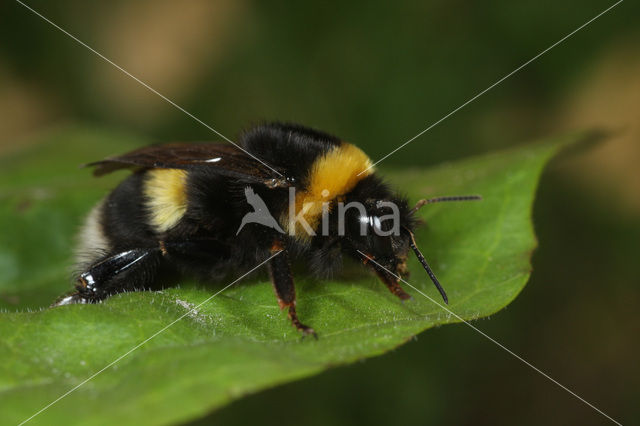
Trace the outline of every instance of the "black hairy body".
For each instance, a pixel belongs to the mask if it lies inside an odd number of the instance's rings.
[[[344,256],[351,257],[373,269],[392,292],[402,299],[410,297],[399,287],[397,276],[406,274],[406,256],[410,247],[418,253],[413,236],[415,208],[409,209],[406,200],[393,192],[371,168],[370,159],[356,147],[328,134],[293,124],[270,123],[250,129],[241,135],[239,142],[243,150],[223,144],[173,144],[147,147],[124,155],[93,163],[96,176],[122,168],[134,169],[132,173],[93,209],[80,236],[78,255],[80,271],[74,293],[59,300],[57,304],[94,303],[118,292],[157,288],[172,284],[184,277],[193,277],[201,281],[215,281],[232,272],[248,270],[272,256],[268,265],[280,308],[287,308],[292,323],[306,335],[315,331],[298,321],[290,259],[293,255],[305,261],[312,273],[321,276],[340,268]],[[381,206],[381,200],[396,205],[401,232],[391,235],[379,236],[372,227],[380,226],[380,217],[389,210]],[[245,220],[254,211],[248,195],[259,198],[275,220],[272,227]],[[301,216],[311,224],[312,234],[287,219],[290,212],[299,213],[304,201],[311,208]],[[347,209],[340,217],[336,204],[360,203],[364,209]],[[290,193],[293,187],[302,201],[295,208],[290,206]],[[421,261],[440,289],[423,256]],[[363,233],[363,221],[371,224],[367,231]]]

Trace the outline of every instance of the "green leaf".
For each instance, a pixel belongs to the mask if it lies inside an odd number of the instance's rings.
[[[410,288],[405,288],[414,298],[403,304],[373,277],[354,265],[336,280],[319,282],[303,275],[297,277],[299,316],[319,332],[319,340],[301,338],[278,307],[266,275],[255,276],[228,289],[35,417],[34,424],[167,424],[199,416],[248,393],[321,372],[326,369],[389,351],[432,326],[456,322],[456,318]],[[70,289],[70,270],[73,235],[86,211],[126,174],[122,173],[98,181],[76,165],[129,149],[144,142],[125,136],[77,128],[59,131],[23,153],[0,161],[0,302],[4,312],[0,314],[0,421],[5,424],[21,422],[166,326],[236,278],[208,287],[187,284],[160,292],[131,293],[112,297],[102,304],[45,308],[58,296]],[[488,316],[509,304],[523,288],[531,272],[530,257],[536,243],[531,220],[532,205],[538,179],[545,164],[561,145],[581,138],[574,136],[447,164],[429,170],[413,169],[384,173],[414,201],[425,196],[467,194],[482,194],[483,202],[429,205],[419,211],[426,223],[417,234],[419,244],[448,293],[451,310],[467,320]],[[408,264],[413,273],[408,281],[435,300],[440,298],[418,263],[412,258]]]

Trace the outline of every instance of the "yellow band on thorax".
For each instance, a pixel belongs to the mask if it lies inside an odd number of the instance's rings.
[[[304,211],[303,216],[312,229],[316,229],[322,215],[323,203],[330,203],[351,191],[356,185],[360,181],[373,173],[372,162],[364,152],[356,146],[348,143],[342,143],[317,159],[312,165],[305,190],[296,194],[296,214]],[[299,223],[291,223],[288,210],[283,221],[288,233],[291,226],[296,226],[295,234],[303,239],[310,237]]]

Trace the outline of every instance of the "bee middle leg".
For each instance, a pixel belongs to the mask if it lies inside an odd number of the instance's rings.
[[[154,283],[163,256],[162,249],[158,248],[137,248],[110,255],[101,259],[94,263],[84,272],[79,275],[76,282],[76,292],[61,298],[52,305],[57,306],[78,303],[96,303],[114,294],[126,291],[133,291],[148,288]]]
[[[288,253],[281,241],[277,241],[271,249],[272,253],[276,253],[278,250],[282,252],[269,261],[269,271],[273,286],[281,309],[288,308],[288,316],[291,321],[293,326],[305,336],[312,335],[317,338],[315,331],[310,327],[302,324],[298,318],[296,310],[296,299],[295,288]]]

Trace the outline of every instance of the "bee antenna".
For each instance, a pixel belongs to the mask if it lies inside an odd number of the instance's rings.
[[[412,214],[418,211],[422,207],[427,204],[430,204],[442,202],[474,201],[481,200],[483,198],[479,195],[467,195],[465,196],[445,196],[437,197],[429,199],[423,199],[419,200],[410,212]]]
[[[417,246],[414,235],[409,229],[403,226],[403,229],[407,232],[410,237],[410,246],[414,252],[416,256],[431,279],[434,284],[440,293],[445,303],[448,304],[448,298],[445,291],[441,285],[422,254]]]

